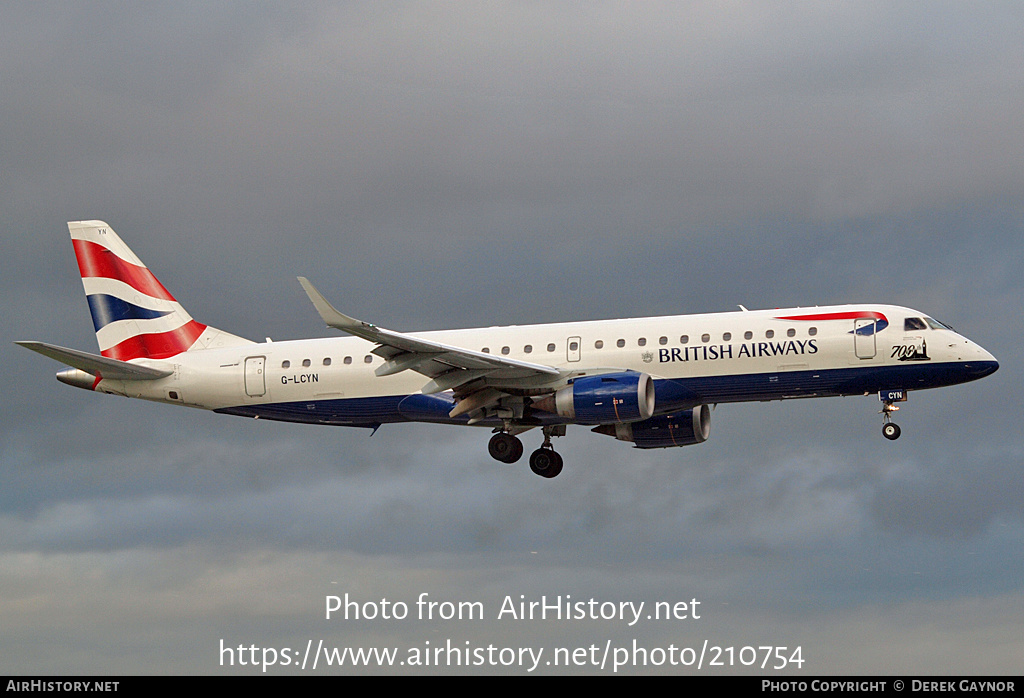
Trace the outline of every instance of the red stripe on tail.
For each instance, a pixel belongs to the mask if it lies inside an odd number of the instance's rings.
[[[103,356],[123,361],[139,358],[163,359],[182,353],[190,348],[207,327],[207,326],[192,320],[177,329],[161,333],[141,334],[129,338],[107,349],[100,351]]]
[[[136,290],[152,297],[175,302],[173,297],[147,268],[135,265],[125,261],[103,246],[90,241],[72,239],[82,278],[96,277],[116,279],[126,283]]]

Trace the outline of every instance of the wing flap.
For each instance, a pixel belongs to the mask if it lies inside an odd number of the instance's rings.
[[[456,390],[460,387],[477,379],[485,377],[491,373],[491,370],[471,370],[455,369],[439,375],[423,386],[421,392],[428,395],[443,392],[447,390]]]

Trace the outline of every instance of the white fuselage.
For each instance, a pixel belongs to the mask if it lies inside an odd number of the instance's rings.
[[[730,402],[861,393],[892,387],[911,389],[972,381],[971,366],[995,364],[995,359],[978,345],[946,327],[905,329],[906,318],[925,319],[922,313],[897,306],[849,305],[833,306],[422,332],[410,335],[468,349],[584,373],[603,370],[634,371],[648,374],[655,380],[691,381],[702,402]],[[216,410],[283,403],[308,403],[310,412],[317,412],[317,402],[410,396],[419,393],[428,379],[412,370],[380,377],[374,373],[385,361],[373,353],[375,344],[357,337],[338,337],[263,343],[187,352],[163,361],[139,359],[138,364],[160,367],[173,366],[174,374],[160,380],[138,381],[101,380],[95,390]],[[857,334],[855,320],[844,316],[859,314],[883,315],[888,325]],[[798,389],[786,394],[787,376],[800,376]],[[881,375],[879,381],[859,381],[858,376]],[[368,422],[393,421],[377,413]]]

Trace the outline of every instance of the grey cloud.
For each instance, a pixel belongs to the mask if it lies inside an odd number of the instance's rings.
[[[339,640],[423,641],[419,626],[326,628],[316,621],[325,588],[411,597],[423,588],[465,597],[552,593],[650,599],[699,594],[710,608],[701,632],[741,644],[767,637],[806,644],[816,672],[1013,672],[1020,648],[1007,634],[1019,596],[1020,507],[1013,495],[1021,452],[1016,308],[1021,305],[1021,13],[1011,6],[881,4],[817,7],[736,4],[615,6],[379,4],[33,5],[8,10],[0,34],[0,197],[8,254],[0,259],[0,290],[10,339],[39,339],[90,350],[96,347],[64,221],[106,218],[197,319],[256,340],[328,334],[294,280],[309,275],[342,311],[400,330],[423,329],[863,301],[907,304],[953,324],[1001,358],[1000,372],[976,384],[912,394],[900,443],[882,442],[874,397],[718,407],[711,442],[686,449],[644,452],[578,428],[556,444],[568,462],[553,483],[486,457],[486,432],[398,424],[368,433],[263,423],[88,394],[55,383],[55,366],[5,341],[0,357],[8,368],[0,414],[0,614],[13,665],[23,672],[217,671],[211,649],[223,635],[270,644],[323,632]],[[582,643],[604,628],[487,625],[466,634]],[[674,625],[642,632],[653,642],[698,631]]]

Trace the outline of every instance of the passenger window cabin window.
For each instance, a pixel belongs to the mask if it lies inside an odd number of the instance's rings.
[[[914,331],[925,330],[927,327],[923,319],[919,318],[906,318],[905,320],[904,327],[905,331]]]
[[[723,334],[723,341],[727,341],[726,342],[730,341],[732,337],[731,333],[727,332]]]
[[[746,331],[744,334],[744,340],[748,340],[752,339],[753,335],[754,334],[750,331]]]
[[[595,343],[595,349],[602,349],[604,345],[604,344],[602,340],[596,340]]]
[[[311,359],[306,359],[302,361],[302,366],[305,367],[310,367],[311,363]]]
[[[483,353],[487,353],[488,354],[490,353],[490,349],[487,347],[485,347],[481,349],[482,354]]]
[[[616,343],[617,348],[621,348],[625,346],[625,340],[623,339],[618,339]]]
[[[817,333],[817,328],[815,327],[810,327],[808,330],[808,335],[811,336],[815,336]]]
[[[710,341],[710,335],[706,333],[702,335],[701,340],[702,342],[706,343]]]
[[[502,355],[508,355],[510,352],[510,347],[506,346],[503,346],[501,350]]]
[[[646,345],[646,338],[639,338],[638,341],[638,346],[642,347]]]
[[[572,341],[569,346],[569,350],[574,352],[578,350],[579,349],[579,345],[576,341]]]
[[[532,345],[525,345],[524,348],[524,353],[528,354],[532,353]]]
[[[793,337],[797,334],[795,328],[789,328],[787,331],[787,336],[789,337]]]
[[[659,338],[659,344],[662,345],[667,345],[668,341],[668,337],[667,336],[663,336]]]
[[[373,358],[371,355],[366,355],[364,359],[364,363],[369,364],[372,362]]]
[[[549,343],[547,346],[547,351],[550,352],[554,352],[556,349],[556,345],[553,343]]]
[[[766,331],[765,336],[766,338],[770,339],[774,337],[774,331],[770,329]]]
[[[288,369],[290,366],[290,361],[286,360],[284,360],[283,362],[282,360],[281,368],[284,369]]]
[[[352,364],[352,357],[350,356],[346,356],[343,361],[344,365],[348,365]]]
[[[327,357],[325,359],[324,357],[323,362],[322,362],[324,366],[330,366],[332,362],[331,358]]]
[[[684,345],[687,344],[689,340],[688,335],[682,335],[680,338],[680,343]]]

